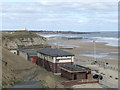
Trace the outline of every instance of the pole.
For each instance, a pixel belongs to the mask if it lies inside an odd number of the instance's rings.
[[[96,62],[96,45],[95,40],[93,40],[94,46],[94,59]]]

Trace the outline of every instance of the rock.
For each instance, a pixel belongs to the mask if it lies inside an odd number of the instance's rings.
[[[5,35],[3,35],[3,42],[2,42],[4,47],[6,47],[8,49],[16,49],[25,48],[29,48],[34,47],[32,48],[39,47],[37,48],[41,47],[39,48],[43,47],[42,48],[45,46],[49,46],[51,45],[48,45],[47,40],[46,38],[39,35],[35,33],[24,30],[25,31],[18,31],[11,34]]]

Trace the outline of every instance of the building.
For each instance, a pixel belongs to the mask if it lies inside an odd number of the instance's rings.
[[[61,69],[61,76],[66,78],[70,80],[82,80],[89,79],[87,80],[93,79],[93,77],[91,73],[91,69],[78,65],[65,65],[60,67]]]
[[[38,57],[37,56],[37,50],[34,50],[26,49],[24,50],[19,50],[19,56],[23,57],[24,58],[29,61],[34,62],[32,63],[36,63]]]
[[[59,67],[62,65],[72,65],[74,61],[74,55],[65,51],[58,49],[49,48],[45,48],[37,51],[38,53],[38,57],[37,64],[45,68],[49,71],[51,71],[55,73],[60,73],[61,72]]]
[[[17,49],[9,49],[10,52],[17,55],[19,54]]]

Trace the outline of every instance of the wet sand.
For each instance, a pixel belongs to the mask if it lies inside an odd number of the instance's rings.
[[[80,40],[76,40],[76,42],[72,40],[62,39],[50,39],[48,40],[50,44],[54,47],[56,47],[56,46],[52,44],[55,43],[65,45],[73,45],[78,47],[71,49],[66,49],[64,48],[63,50],[70,52],[74,54],[75,54],[75,58],[80,59],[78,60],[91,61],[95,60],[94,55],[94,43],[92,42],[85,42]],[[117,68],[118,68],[118,63],[119,59],[118,61],[118,55],[120,55],[116,52],[118,52],[118,47],[111,46],[107,46],[106,43],[102,42],[95,42],[96,48],[96,53],[98,57],[96,57],[96,60],[101,62],[105,62],[112,66],[112,67]],[[79,61],[75,61],[75,63],[79,63]],[[60,48],[58,45],[57,48]],[[89,56],[90,55],[92,56]]]
[[[101,42],[97,43],[96,44],[96,54],[104,57],[97,57],[96,60],[99,61],[108,63],[114,67],[118,68],[116,67],[118,67],[118,63],[117,58],[118,60],[118,54],[114,54],[114,53],[112,55],[112,52],[118,52],[117,51],[118,48],[116,47],[108,46],[104,45],[106,44]],[[75,57],[83,60],[87,60],[92,61],[90,60],[95,60],[94,55],[94,50],[93,43],[89,42],[86,42],[82,43],[62,43],[65,45],[69,45],[67,44],[72,45],[74,45],[81,46],[70,50],[65,50],[68,51],[75,54],[76,56]],[[86,54],[87,55],[91,55],[94,57],[86,56],[81,56]],[[108,57],[116,57],[114,58],[108,59],[110,58]],[[109,54],[105,56],[102,56],[106,54]]]

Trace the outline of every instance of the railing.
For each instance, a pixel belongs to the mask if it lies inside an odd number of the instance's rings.
[[[96,64],[94,65],[99,65],[101,67],[112,70],[120,72],[120,69],[117,68],[109,65],[105,65],[105,63],[104,62],[100,63],[102,62],[98,62],[93,64]],[[94,62],[91,63],[92,65],[93,63]]]

